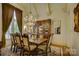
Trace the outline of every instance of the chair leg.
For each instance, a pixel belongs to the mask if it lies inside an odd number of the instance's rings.
[[[48,52],[48,47],[46,47],[46,55],[47,57],[48,53],[47,50]]]
[[[22,55],[22,51],[20,51],[20,57]]]
[[[10,49],[12,52],[12,49],[13,45],[12,44]]]
[[[16,52],[16,48],[14,44],[13,52]]]
[[[49,51],[51,54],[51,47],[49,47]]]
[[[20,57],[22,55],[23,57],[24,53],[22,48],[20,52]]]
[[[23,57],[24,55],[24,51],[25,50],[21,49],[20,53]]]
[[[14,50],[17,54],[17,49],[19,48],[15,47]]]
[[[46,50],[46,55],[47,57],[48,53]]]

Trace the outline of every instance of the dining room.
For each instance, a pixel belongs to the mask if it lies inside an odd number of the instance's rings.
[[[74,19],[76,20],[78,18],[74,16],[76,15],[77,17],[77,9],[79,5],[79,4],[65,3],[61,4],[63,3],[54,3],[56,4],[52,3],[1,3],[0,6],[0,19],[1,17],[0,24],[0,54],[2,56],[70,56],[79,55],[78,50],[79,49],[78,47],[79,43],[78,45],[78,40],[74,40],[74,39],[78,39],[78,33],[79,27],[77,26],[78,24],[75,20],[75,22],[74,21]],[[74,24],[75,23],[75,27],[74,26]],[[73,29],[73,27],[75,28],[75,29]]]

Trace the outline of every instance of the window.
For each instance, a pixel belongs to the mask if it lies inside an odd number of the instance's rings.
[[[14,11],[13,15],[12,20],[8,29],[5,35],[6,40],[7,39],[10,39],[10,35],[11,33],[15,33],[18,32],[19,33],[20,32],[18,26],[16,16],[16,12]]]

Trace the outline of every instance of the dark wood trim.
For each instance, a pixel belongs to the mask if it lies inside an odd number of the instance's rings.
[[[7,5],[13,7],[13,8],[18,10],[22,12],[22,10],[8,3],[2,3],[2,5]]]

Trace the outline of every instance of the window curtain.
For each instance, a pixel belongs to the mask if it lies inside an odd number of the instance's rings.
[[[18,9],[15,9],[16,14],[16,18],[18,25],[20,32],[21,34],[22,32],[22,11]]]
[[[2,39],[3,47],[5,47],[6,42],[5,38],[5,34],[9,27],[10,23],[12,19],[14,9],[13,8],[10,4],[4,3],[2,5]]]

